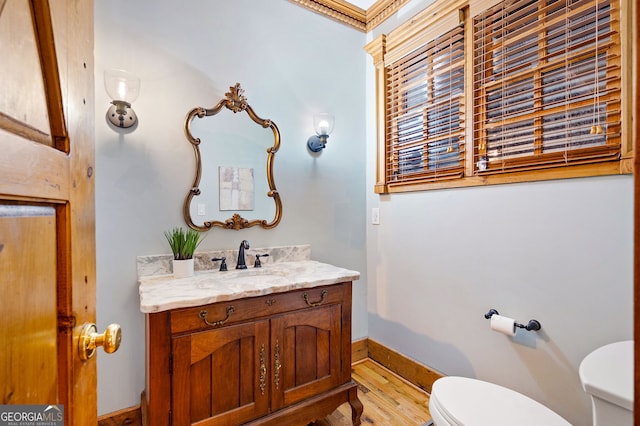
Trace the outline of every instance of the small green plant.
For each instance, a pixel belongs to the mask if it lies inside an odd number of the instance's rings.
[[[192,258],[196,249],[202,241],[201,233],[192,229],[187,229],[186,231],[181,227],[176,227],[169,231],[165,231],[164,234],[171,248],[175,260],[183,260]]]

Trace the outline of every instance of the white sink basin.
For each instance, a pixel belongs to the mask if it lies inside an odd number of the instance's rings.
[[[280,281],[289,276],[290,272],[285,270],[279,270],[268,266],[263,268],[254,268],[242,270],[237,270],[222,272],[206,272],[202,273],[202,280],[199,280],[198,287],[203,288],[226,286],[243,286],[247,288],[253,287],[258,288],[262,288],[266,285],[271,285]]]

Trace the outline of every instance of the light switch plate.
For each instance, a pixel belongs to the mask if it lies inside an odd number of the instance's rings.
[[[380,221],[379,208],[375,207],[371,209],[371,223],[374,225],[379,225],[380,223]]]

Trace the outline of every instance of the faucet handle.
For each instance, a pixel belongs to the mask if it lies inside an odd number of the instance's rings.
[[[221,261],[219,271],[227,271],[226,257],[222,257],[218,258],[213,258],[210,260],[215,261]]]
[[[256,254],[256,259],[254,265],[255,268],[260,268],[262,265],[260,259],[260,257],[267,257],[270,255],[267,253],[265,254]]]

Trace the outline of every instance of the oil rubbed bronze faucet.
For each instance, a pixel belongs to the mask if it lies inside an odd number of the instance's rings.
[[[238,257],[236,265],[236,269],[247,269],[247,267],[245,261],[245,250],[250,248],[249,242],[246,240],[242,240],[241,244],[240,242]]]

